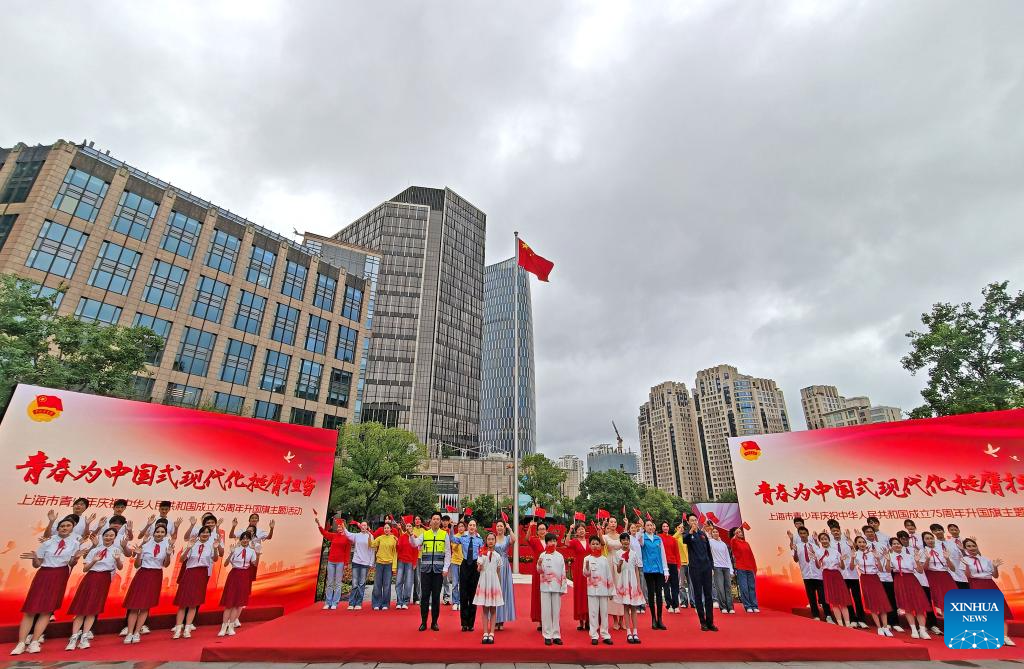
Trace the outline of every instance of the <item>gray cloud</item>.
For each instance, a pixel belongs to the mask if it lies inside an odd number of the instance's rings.
[[[787,393],[790,413],[799,418],[799,387],[832,382],[847,394],[868,394],[878,403],[915,407],[921,382],[899,368],[906,333],[934,301],[976,299],[983,284],[1006,277],[1019,285],[1024,206],[1024,48],[1019,40],[1024,4],[1010,1],[968,5],[952,2],[750,3],[518,3],[500,8],[478,3],[268,3],[105,5],[103,10],[63,3],[23,3],[9,7],[8,50],[20,63],[4,72],[9,98],[0,109],[0,144],[89,138],[126,160],[271,228],[331,233],[408,184],[449,185],[489,213],[488,262],[510,256],[514,229],[557,265],[550,285],[534,284],[540,447],[552,456],[612,440],[612,418],[636,444],[635,415],[651,384],[670,379],[692,383],[696,370],[725,361],[778,381]]]

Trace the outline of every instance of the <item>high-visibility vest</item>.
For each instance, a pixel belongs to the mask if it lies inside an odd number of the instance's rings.
[[[447,539],[447,533],[443,530],[439,529],[435,531],[427,528],[422,535],[422,540],[420,562],[420,570],[427,572],[442,572],[444,567],[445,547]]]

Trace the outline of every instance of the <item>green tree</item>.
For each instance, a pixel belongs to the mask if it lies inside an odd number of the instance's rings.
[[[438,488],[432,479],[425,477],[414,477],[406,481],[404,486],[405,490],[403,501],[403,508],[402,513],[421,516],[425,522],[431,513],[437,510],[438,504]]]
[[[738,498],[737,494],[735,490],[727,490],[720,493],[717,497],[715,501],[718,503],[734,503],[738,502]]]
[[[536,453],[524,457],[520,463],[520,489],[522,493],[530,496],[534,503],[546,508],[554,503],[559,495],[559,487],[567,479],[567,472],[559,468],[548,458],[544,454]]]
[[[426,449],[411,432],[397,428],[391,428],[372,422],[346,425],[340,433],[341,460],[335,470],[335,483],[331,501],[332,506],[361,518],[367,518],[373,515],[401,513],[404,507],[404,496],[407,490],[406,478],[415,473],[426,454]]]
[[[464,508],[470,508],[472,511],[472,518],[476,519],[480,530],[493,524],[497,516],[497,502],[495,496],[491,494],[482,494],[475,498],[468,499],[464,503]]]
[[[633,508],[640,507],[640,486],[629,476],[622,471],[612,470],[603,472],[590,472],[580,484],[580,494],[576,500],[576,510],[585,512],[589,517],[593,517],[598,509],[602,508],[609,511],[612,516],[620,518],[622,507],[626,507],[628,517],[633,515]]]
[[[1024,293],[1009,294],[1006,281],[990,284],[982,291],[983,303],[976,309],[970,302],[961,304],[937,303],[921,319],[926,331],[911,331],[906,335],[911,341],[911,352],[901,359],[902,366],[913,374],[927,368],[928,382],[922,393],[925,403],[911,411],[911,417],[916,418],[1017,408],[1024,405]]]
[[[81,321],[72,316],[57,316],[56,294],[44,297],[38,295],[38,287],[28,281],[9,275],[0,276],[0,407],[6,407],[16,383],[25,383],[59,389],[116,397],[132,397],[136,375],[143,372],[149,355],[163,346],[163,339],[147,328],[110,325]]]
[[[676,512],[676,508],[673,502],[674,496],[662,490],[651,487],[642,486],[640,500],[638,506],[645,515],[650,514],[657,526],[658,531],[660,531],[660,522],[669,521],[673,526],[678,523],[679,517]]]

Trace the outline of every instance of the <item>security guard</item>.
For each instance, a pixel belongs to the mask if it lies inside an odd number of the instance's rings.
[[[440,609],[440,601],[443,582],[449,571],[451,557],[450,540],[447,532],[441,529],[441,514],[436,511],[431,514],[429,528],[421,535],[411,537],[411,543],[421,549],[419,568],[421,583],[421,597],[420,601],[421,617],[420,631],[426,631],[428,610],[431,612],[431,630],[439,631],[438,620]]]

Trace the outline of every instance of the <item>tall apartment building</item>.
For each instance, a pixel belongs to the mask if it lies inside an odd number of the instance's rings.
[[[858,425],[862,424],[899,421],[903,418],[901,408],[881,405],[873,405],[867,396],[847,397],[840,396],[835,386],[814,385],[801,389],[801,401],[808,430]]]
[[[566,497],[574,499],[580,495],[580,483],[583,483],[584,472],[583,469],[583,462],[578,455],[560,455],[555,461],[555,465],[560,469],[565,471],[565,479],[559,487],[559,493],[562,497]]]
[[[744,436],[791,431],[791,425],[782,391],[773,380],[740,374],[735,366],[719,365],[697,372],[694,392],[701,443],[708,469],[709,487],[709,498],[717,498],[722,492],[735,490],[735,482],[728,442],[729,436]]]
[[[450,189],[411,187],[378,206],[330,238],[332,242],[354,245],[372,250],[382,256],[377,279],[372,333],[366,355],[365,373],[360,380],[360,419],[409,429],[436,454],[480,456],[479,437],[484,258],[486,215]]]
[[[638,420],[641,458],[641,477],[644,484],[681,497],[689,501],[709,501],[710,476],[707,458],[701,447],[696,403],[692,399],[685,383],[665,382],[651,388],[648,401],[641,406]]]
[[[518,402],[519,406],[518,424],[520,457],[536,452],[535,381],[532,312],[528,274],[519,266],[516,257],[487,266],[484,274],[480,425],[480,450],[485,455],[497,453],[512,454],[514,439],[515,367],[518,363]],[[517,320],[514,313],[516,299],[514,287],[518,282],[518,327],[519,331],[518,362],[516,358],[515,333]]]
[[[17,275],[38,285],[41,294],[58,294],[58,312],[101,323],[146,326],[164,338],[164,348],[149,359],[148,376],[138,377],[137,398],[191,407],[211,405],[225,412],[337,429],[355,416],[352,390],[369,325],[365,303],[373,298],[365,271],[380,257],[373,251],[350,244],[343,245],[353,261],[348,266],[333,262],[313,251],[89,146],[57,141],[53,146],[0,148],[0,272]]]

